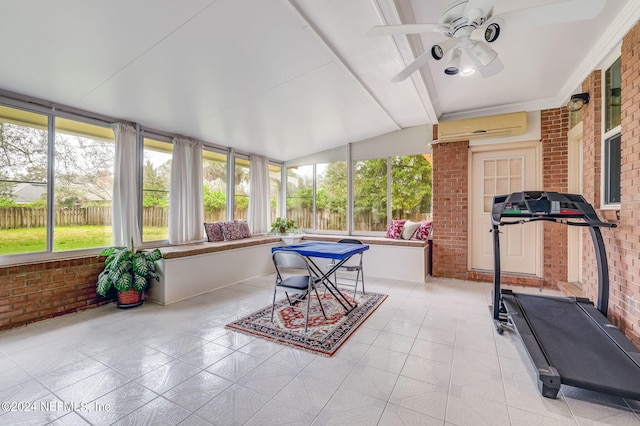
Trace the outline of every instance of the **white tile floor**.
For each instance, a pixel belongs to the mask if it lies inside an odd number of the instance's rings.
[[[490,284],[452,280],[434,280],[426,284],[367,279],[367,290],[386,293],[390,296],[331,359],[225,330],[224,324],[270,303],[274,276],[263,276],[166,307],[148,303],[133,310],[119,310],[110,305],[0,333],[0,424],[105,425],[109,424],[156,425],[267,425],[271,424],[330,425],[640,425],[640,403],[563,386],[557,400],[540,397],[530,364],[517,337],[507,332],[502,336],[495,333],[488,308],[491,291]]]

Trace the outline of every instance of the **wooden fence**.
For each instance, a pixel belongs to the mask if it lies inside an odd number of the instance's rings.
[[[110,206],[102,207],[88,207],[58,208],[54,209],[55,226],[79,226],[96,225],[100,226],[112,224],[112,210]],[[46,227],[46,208],[0,207],[0,229],[8,229]],[[316,211],[316,230],[346,230],[346,214],[326,210]],[[369,212],[354,214],[355,230],[385,231],[387,224],[386,218]],[[168,208],[156,207],[144,207],[143,212],[143,227],[168,227]],[[287,217],[295,220],[300,228],[311,228],[313,223],[313,213],[307,209],[288,209]],[[224,210],[212,212],[205,212],[205,222],[218,222],[226,220]],[[413,214],[403,218],[415,221],[429,219],[430,214]],[[246,210],[236,212],[238,219],[246,220],[247,214]],[[271,221],[275,220],[276,213],[271,211]]]

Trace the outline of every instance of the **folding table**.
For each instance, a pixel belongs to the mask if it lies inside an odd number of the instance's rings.
[[[312,272],[321,280],[327,289],[338,301],[348,313],[356,307],[338,288],[337,284],[330,280],[330,276],[334,274],[348,259],[354,255],[365,251],[369,249],[369,245],[315,241],[310,241],[297,244],[281,246],[272,248],[272,252],[279,251],[295,251],[308,259]],[[335,264],[325,272],[314,262],[313,258],[319,258],[332,259],[336,260]]]

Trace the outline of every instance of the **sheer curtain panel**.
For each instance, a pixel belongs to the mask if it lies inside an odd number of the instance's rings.
[[[202,240],[203,236],[204,209],[203,204],[202,159],[202,143],[182,138],[173,138],[173,153],[171,169],[171,177],[169,211],[169,243],[174,244],[183,244]]]
[[[253,234],[264,234],[268,232],[270,228],[269,224],[270,208],[270,189],[268,165],[268,159],[258,156],[250,156],[250,189],[251,193],[249,201],[249,209],[248,220],[250,229]]]
[[[136,147],[136,132],[134,127],[121,123],[113,123],[112,128],[115,135],[115,151],[113,193],[113,237],[115,246],[129,246],[132,238],[135,247],[141,245],[141,235],[139,227],[137,211],[138,201],[137,186]]]

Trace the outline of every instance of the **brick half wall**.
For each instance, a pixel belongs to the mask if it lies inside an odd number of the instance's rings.
[[[0,331],[48,318],[92,308],[112,300],[96,297],[96,286],[97,276],[104,266],[104,259],[97,256],[13,266],[0,267]]]

